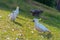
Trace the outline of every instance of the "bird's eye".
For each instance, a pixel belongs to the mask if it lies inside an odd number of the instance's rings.
[[[34,19],[33,22],[35,22]]]

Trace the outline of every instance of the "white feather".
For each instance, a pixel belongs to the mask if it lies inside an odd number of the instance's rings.
[[[15,11],[14,11],[10,14],[8,15],[11,20],[15,20],[19,13],[19,7],[17,7]]]
[[[34,19],[35,27],[37,30],[42,32],[43,31],[44,32],[49,31],[43,24],[39,23],[38,19],[34,18],[36,19]]]

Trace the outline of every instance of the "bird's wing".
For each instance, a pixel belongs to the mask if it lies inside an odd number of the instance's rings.
[[[40,24],[38,24],[38,27],[43,30],[46,31],[48,30],[44,25]]]

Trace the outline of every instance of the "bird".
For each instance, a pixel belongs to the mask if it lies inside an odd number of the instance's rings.
[[[17,6],[16,10],[12,11],[11,14],[8,15],[10,20],[15,21],[15,20],[19,13],[19,7]]]
[[[15,11],[14,9],[14,14],[17,16],[19,13],[19,8],[18,5]]]
[[[33,9],[35,10],[30,10],[30,11],[32,14],[32,16],[40,17],[38,16],[41,15],[43,12],[43,10]]]
[[[36,30],[40,32],[45,32],[43,33],[48,32],[49,35],[51,33],[49,29],[44,26],[43,24],[39,23],[38,19],[36,18],[33,19],[33,20],[35,27]]]

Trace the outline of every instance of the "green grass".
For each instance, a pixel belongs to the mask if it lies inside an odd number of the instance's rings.
[[[0,11],[0,16],[1,14],[2,18],[0,18],[0,40],[8,40],[7,38],[9,38],[9,40],[17,40],[15,39],[18,38],[20,39],[18,40],[60,40],[60,13],[54,10],[52,11],[50,11],[51,10],[53,10],[51,9],[46,9],[45,7],[45,10],[43,14],[41,15],[47,18],[47,20],[46,20],[42,18],[43,19],[39,21],[44,25],[50,30],[51,30],[52,35],[51,39],[45,38],[47,37],[43,38],[44,36],[39,34],[39,32],[38,31],[34,29],[34,23],[32,21],[34,17],[33,17],[29,11],[32,9],[39,9],[43,8],[44,9],[43,5],[42,7],[40,7],[34,6],[27,3],[21,0],[20,0],[19,4],[20,10],[21,8],[20,13],[16,19],[15,22],[13,22],[8,19],[8,15],[12,10],[8,8],[3,8],[5,7],[2,8],[1,6]],[[6,5],[8,6],[10,5],[7,5],[7,2]],[[49,11],[46,11],[48,10],[50,10]],[[33,34],[32,32],[33,30]],[[20,35],[21,34],[23,35]]]

